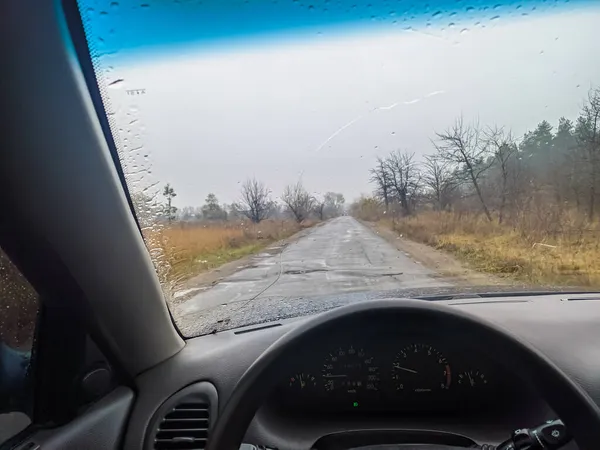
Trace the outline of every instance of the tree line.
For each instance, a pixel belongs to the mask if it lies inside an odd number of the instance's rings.
[[[414,153],[398,150],[378,159],[375,166],[370,169],[370,180],[374,185],[373,199],[363,198],[354,207],[373,208],[373,200],[383,206],[386,212],[406,216],[423,209],[432,209],[440,211],[478,211],[490,221],[514,221],[531,212],[547,216],[547,220],[556,221],[556,216],[568,210],[575,210],[589,221],[596,220],[600,207],[600,89],[591,89],[575,121],[561,116],[555,129],[546,119],[517,139],[511,130],[498,124],[483,125],[477,121],[468,121],[460,115],[448,129],[436,133],[431,141],[435,151],[418,162]]]
[[[249,178],[241,186],[239,200],[230,204],[221,204],[214,193],[209,193],[202,206],[186,206],[180,209],[173,205],[173,201],[177,194],[171,184],[166,184],[163,189],[162,194],[164,201],[160,209],[160,216],[169,222],[178,221],[188,222],[197,221],[208,221],[215,222],[231,220],[247,219],[254,223],[258,223],[269,218],[290,218],[300,223],[307,219],[312,218],[323,220],[343,215],[345,206],[345,197],[340,193],[328,192],[323,195],[311,194],[304,186],[301,180],[285,187],[278,201],[273,199],[271,190],[263,182],[253,178]]]

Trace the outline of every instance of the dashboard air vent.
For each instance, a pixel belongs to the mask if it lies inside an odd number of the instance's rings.
[[[211,424],[216,420],[218,408],[218,396],[214,385],[208,382],[197,382],[175,393],[164,402],[156,411],[147,430],[147,436],[145,440],[144,450],[202,450],[206,447],[209,437]]]
[[[157,450],[191,450],[204,449],[208,438],[208,432],[210,417],[210,413],[209,404],[202,402],[184,402],[174,407],[169,413],[167,413],[158,427],[156,435],[154,448]]]

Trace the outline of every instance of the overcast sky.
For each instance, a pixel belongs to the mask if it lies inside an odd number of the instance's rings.
[[[201,206],[208,192],[214,192],[220,201],[229,203],[238,199],[240,183],[253,176],[267,183],[276,199],[286,185],[301,177],[306,187],[314,193],[341,192],[350,200],[372,190],[368,172],[377,157],[401,148],[423,155],[433,151],[430,139],[462,113],[466,119],[478,118],[482,124],[497,124],[510,128],[519,136],[545,118],[555,125],[560,116],[575,118],[590,85],[600,84],[597,29],[600,22],[600,6],[581,6],[574,10],[563,9],[483,20],[446,22],[409,30],[404,27],[350,28],[329,33],[325,27],[312,36],[287,34],[285,38],[274,36],[246,44],[205,48],[200,45],[184,47],[139,58],[103,59],[104,69],[111,114],[128,179],[134,190],[171,183],[177,192],[176,206]],[[144,95],[128,95],[130,89],[145,89]]]

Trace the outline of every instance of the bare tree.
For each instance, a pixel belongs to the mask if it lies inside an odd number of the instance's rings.
[[[195,207],[189,206],[185,206],[179,210],[178,215],[178,220],[185,222],[186,222],[190,221],[194,219],[195,209]]]
[[[334,192],[327,192],[324,197],[324,213],[326,217],[336,217],[342,215],[344,211],[345,203],[345,199],[343,194]]]
[[[600,167],[600,89],[596,88],[589,91],[587,102],[583,107],[577,122],[576,128],[578,137],[578,144],[584,156],[588,169],[588,220],[593,220],[595,213],[595,208],[597,200],[597,195]]]
[[[214,193],[209,193],[206,198],[205,204],[202,208],[202,215],[205,220],[212,221],[222,221],[227,220],[227,212],[225,208],[219,204],[217,197]]]
[[[387,211],[391,200],[392,195],[391,191],[392,189],[390,175],[386,162],[383,158],[379,157],[377,159],[377,166],[370,170],[371,176],[370,181],[376,184],[375,193],[377,197],[382,199]]]
[[[313,212],[320,220],[324,220],[340,216],[344,212],[345,200],[343,194],[334,192],[328,192],[323,196],[315,196],[314,201]]]
[[[509,192],[510,160],[517,151],[517,147],[514,139],[510,131],[506,131],[501,127],[496,126],[488,127],[484,132],[484,138],[487,147],[491,152],[493,156],[495,165],[498,167],[500,176],[500,202],[498,219],[499,223],[503,223],[504,213]]]
[[[436,209],[441,210],[447,209],[450,205],[452,200],[452,196],[457,189],[459,184],[450,168],[448,163],[440,160],[434,156],[429,155],[425,157],[425,162],[423,165],[423,184],[431,193]]]
[[[390,185],[391,191],[400,204],[405,215],[410,215],[416,206],[417,198],[421,184],[421,174],[418,166],[414,159],[414,153],[410,153],[398,151],[393,151],[385,160],[385,168]]]
[[[323,198],[315,198],[314,202],[314,206],[313,209],[315,214],[321,221],[324,220],[326,212],[325,208],[326,204],[325,199]]]
[[[315,203],[315,199],[304,187],[300,179],[296,184],[286,186],[280,200],[286,205],[288,210],[293,216],[295,220],[299,223],[306,219],[314,208]]]
[[[480,182],[481,177],[490,167],[494,160],[488,161],[489,152],[485,140],[481,138],[479,123],[465,124],[462,116],[460,116],[451,127],[441,133],[436,133],[437,141],[433,143],[437,151],[437,154],[440,160],[456,166],[457,169],[464,174],[465,178],[471,183],[476,193],[482,208],[488,220],[492,222],[492,216],[482,193]]]
[[[235,209],[254,223],[259,223],[268,217],[270,212],[272,209],[272,201],[270,198],[270,190],[261,182],[253,178],[246,180],[243,184],[241,190],[241,200],[236,204]]]

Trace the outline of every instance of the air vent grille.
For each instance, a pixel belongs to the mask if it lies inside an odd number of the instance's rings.
[[[204,402],[189,402],[183,401],[175,406],[171,411],[166,414],[158,426],[154,442],[154,450],[201,450],[205,448],[208,437],[208,432],[210,420],[210,407],[208,403]]]

